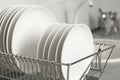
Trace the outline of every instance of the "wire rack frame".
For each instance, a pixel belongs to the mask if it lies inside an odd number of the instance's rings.
[[[94,56],[94,58],[92,62],[90,63],[88,67],[80,78],[79,80],[89,80],[89,76],[90,77],[99,72],[100,72],[98,78],[100,78],[105,68],[110,57],[115,46],[116,45],[107,44],[103,43],[99,43],[95,42],[95,45],[99,45],[98,46],[97,52],[96,52],[81,59],[75,61],[71,63],[60,63],[53,61],[46,60],[33,58],[21,56],[14,55],[12,54],[4,53],[0,52],[0,79],[3,80],[65,80],[69,80],[70,75],[69,75],[71,67],[72,66],[77,64],[89,58]],[[101,61],[102,57],[100,56],[103,54],[108,54],[108,57],[107,57],[104,65],[100,65],[102,64]],[[63,76],[61,70],[61,66],[62,66],[66,67],[67,74],[65,79]],[[108,50],[110,52],[108,53],[103,53]],[[89,72],[87,71],[90,70]]]

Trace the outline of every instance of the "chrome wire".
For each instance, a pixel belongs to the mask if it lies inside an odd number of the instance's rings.
[[[83,75],[80,79],[82,80],[86,80],[89,77],[94,75],[94,73],[99,72],[100,72],[100,76],[97,77],[100,77],[106,66],[108,61],[115,46],[116,45],[112,45],[101,43],[95,43],[95,47],[97,44],[99,48],[98,48],[97,52],[93,53],[93,54],[86,57],[82,59],[76,61],[72,63],[60,63],[52,61],[45,60],[41,59],[27,57],[14,55],[9,53],[4,53],[0,52],[0,78],[6,78],[6,80],[64,80],[62,76],[62,74],[60,71],[58,75],[58,71],[62,70],[61,69],[61,66],[65,66],[68,71],[67,70],[66,80],[69,80],[69,74],[71,66],[77,64],[86,59],[93,56],[95,57],[91,63],[90,64],[90,70],[86,75],[87,69],[85,71]],[[106,51],[109,50],[108,57],[107,56],[105,64],[104,67],[101,63],[101,58],[103,53],[104,55],[104,51]],[[56,68],[57,66],[57,70]],[[107,46],[109,47],[106,47]]]

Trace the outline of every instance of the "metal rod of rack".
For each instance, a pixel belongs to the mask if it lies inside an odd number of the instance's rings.
[[[94,44],[99,45],[98,51],[81,59],[75,61],[71,63],[61,63],[53,61],[46,60],[34,58],[27,57],[14,55],[9,53],[4,53],[0,52],[0,68],[1,72],[0,73],[0,77],[2,77],[3,75],[3,77],[8,79],[9,77],[9,80],[62,80],[64,79],[61,71],[58,75],[58,71],[55,69],[56,65],[59,71],[61,70],[61,66],[65,66],[67,69],[67,71],[66,80],[69,80],[71,67],[72,66],[79,63],[84,60],[94,56],[95,57],[83,74],[81,78],[80,76],[80,80],[87,80],[88,77],[93,75],[95,73],[97,72],[101,72],[100,76],[98,77],[100,77],[106,66],[108,61],[109,60],[115,46],[115,45],[106,44],[102,43],[96,43]],[[105,53],[103,52],[107,50],[111,50],[110,51],[107,58],[104,66],[102,68],[101,61],[101,55]],[[89,69],[92,70],[93,73],[90,73],[91,75],[87,75],[89,74],[89,71],[87,74],[87,72]],[[93,64],[97,65],[97,64],[99,65],[99,69],[96,69],[97,66],[92,67]],[[102,49],[101,45],[102,46],[109,46],[106,48]],[[97,62],[92,62],[95,60]],[[51,67],[52,65],[52,69]]]
[[[92,54],[85,57],[72,63],[70,64],[73,65],[77,63],[86,59],[93,56],[98,55],[102,52],[108,50],[108,49],[112,49],[116,46],[114,45],[105,49]]]

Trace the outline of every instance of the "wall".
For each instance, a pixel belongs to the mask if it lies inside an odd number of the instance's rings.
[[[88,25],[89,25],[89,18],[88,14],[89,16],[88,10],[89,12],[88,7],[89,7],[88,4],[87,0],[63,0],[55,1],[53,0],[53,2],[50,1],[46,6],[47,7],[51,10],[56,17],[59,22],[70,23],[71,24],[76,23],[80,24],[78,23],[84,23]],[[36,3],[40,5],[42,4],[40,3]]]
[[[90,9],[89,13],[90,11],[90,21],[92,28],[97,28],[98,26],[98,19],[99,15],[98,8],[101,8],[104,12],[109,11],[114,11],[118,13],[118,18],[120,23],[120,0],[91,0],[94,2],[94,6],[91,8]],[[120,27],[120,24],[119,25]]]
[[[120,0],[101,0],[101,7],[103,10],[104,11],[114,11],[118,13],[119,27],[119,31],[120,29]]]
[[[92,0],[94,4],[92,8],[91,6],[89,9],[89,17],[90,25],[91,29],[95,29],[98,28],[98,23],[99,13],[98,8],[100,7],[100,3],[99,0]]]
[[[120,0],[101,0],[101,7],[103,10],[104,11],[115,11],[120,13]]]

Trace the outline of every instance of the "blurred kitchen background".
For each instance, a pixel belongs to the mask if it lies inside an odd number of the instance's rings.
[[[118,0],[113,0],[115,1],[111,0],[11,0],[13,1],[9,0],[1,0],[0,5],[0,9],[1,9],[8,6],[13,5],[30,4],[36,4],[42,6],[44,6],[51,10],[56,17],[59,22],[72,23],[84,23],[89,25],[92,30],[95,29],[99,28],[100,27],[99,24],[99,19],[101,14],[99,10],[100,9],[104,12],[110,12],[108,11],[115,12],[117,13],[117,17],[120,21],[119,16],[120,18],[120,4],[119,6],[120,1]]]
[[[35,4],[46,7],[54,14],[59,22],[64,23],[68,23],[72,24],[75,23],[79,24],[80,23],[84,23],[88,25],[92,31],[93,32],[93,36],[96,41],[100,41],[111,44],[115,44],[116,46],[116,48],[114,50],[110,60],[107,67],[105,71],[100,79],[101,80],[120,80],[120,75],[119,77],[120,71],[120,40],[120,19],[120,0],[0,0],[0,10],[4,8],[5,7],[12,5],[32,4]],[[114,13],[116,14],[115,18],[112,17],[114,17]],[[108,23],[107,20],[107,18],[108,19]],[[110,17],[112,18],[108,18],[109,17]],[[115,20],[117,21],[112,21]],[[116,25],[113,25],[114,24]]]

